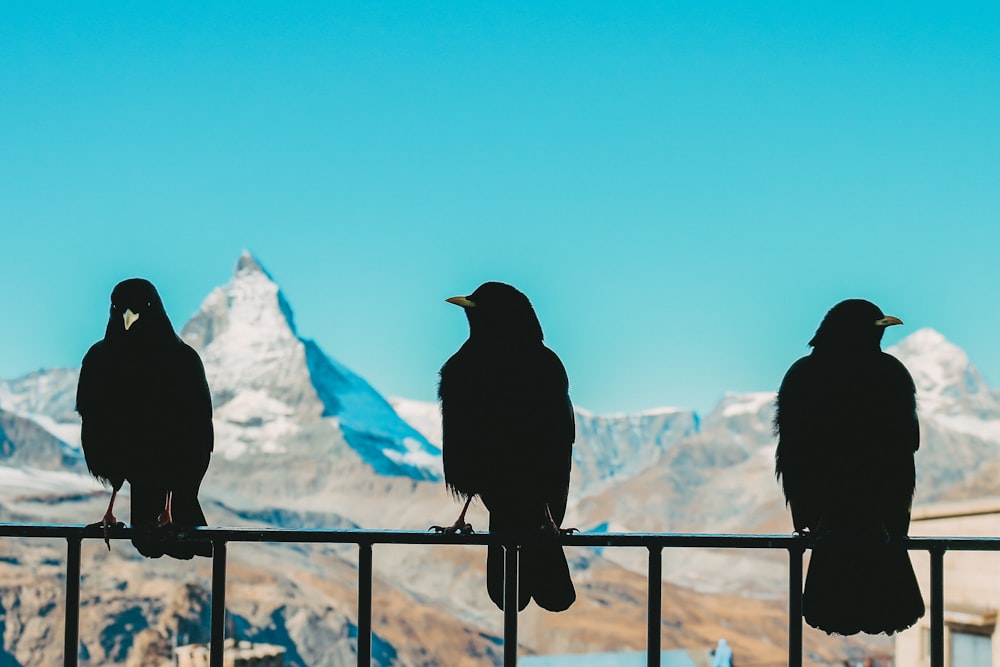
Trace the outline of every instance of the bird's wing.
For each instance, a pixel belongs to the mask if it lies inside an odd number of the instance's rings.
[[[545,454],[539,459],[541,467],[540,476],[546,489],[546,502],[556,524],[560,525],[565,515],[572,462],[572,448],[575,438],[575,422],[573,409],[568,392],[568,378],[564,367],[556,354],[547,348],[543,348],[543,352],[540,356],[537,388],[539,392],[538,403],[540,418],[533,426],[538,429],[538,441]]]
[[[884,381],[890,387],[892,396],[897,397],[892,407],[895,417],[898,421],[901,447],[904,451],[912,453],[918,450],[920,442],[919,425],[916,402],[916,389],[912,377],[904,365],[895,357],[887,353],[882,353]]]
[[[443,468],[446,484],[453,493],[465,497],[469,497],[481,491],[485,482],[484,451],[488,445],[483,436],[483,431],[489,429],[489,425],[485,424],[484,413],[491,406],[483,405],[491,400],[480,391],[483,381],[482,372],[475,363],[473,349],[467,341],[441,368],[438,391],[442,417],[442,450]]]
[[[884,459],[881,463],[883,470],[880,476],[882,493],[883,521],[887,530],[892,534],[905,535],[908,531],[910,509],[915,486],[915,469],[913,453],[919,448],[920,434],[916,407],[915,386],[911,376],[903,364],[893,356],[883,352],[878,373],[879,381],[885,386],[887,401],[883,409],[884,415],[881,421],[885,430],[880,439],[885,443]]]
[[[177,458],[182,464],[177,473],[180,479],[200,482],[207,467],[210,455],[214,448],[214,434],[212,420],[212,400],[202,361],[195,350],[183,342],[179,342],[170,352],[171,375],[172,383],[169,408],[174,416],[173,427],[175,431]]]
[[[781,483],[786,500],[792,511],[794,527],[798,531],[808,528],[816,529],[822,510],[822,477],[824,469],[822,443],[817,442],[816,429],[822,427],[823,417],[819,409],[822,398],[817,391],[818,376],[815,361],[812,357],[802,357],[790,367],[782,381],[777,398],[774,426],[778,441],[776,452],[776,473]]]
[[[113,399],[109,391],[111,363],[104,341],[99,341],[92,346],[83,359],[77,387],[76,408],[82,419],[81,440],[86,462],[91,474],[117,488],[121,486],[125,477],[124,459],[121,455],[121,444],[114,421],[115,417]]]

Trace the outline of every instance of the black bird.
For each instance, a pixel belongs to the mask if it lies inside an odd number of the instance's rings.
[[[785,375],[778,393],[775,430],[779,438],[776,455],[776,471],[792,514],[795,532],[815,536],[803,597],[804,617],[810,625],[830,633],[848,635],[860,632],[893,634],[913,625],[924,613],[924,604],[908,553],[900,542],[907,536],[915,481],[914,454],[920,444],[914,383],[904,364],[879,348],[886,327],[903,323],[899,318],[884,315],[877,306],[860,298],[840,302],[828,312],[810,343],[813,352],[794,363]]]
[[[212,555],[210,542],[182,543],[154,530],[206,525],[206,519],[197,497],[213,448],[212,403],[203,365],[197,353],[176,335],[154,286],[147,280],[136,278],[121,282],[112,291],[110,314],[104,337],[90,348],[83,360],[77,392],[77,410],[82,418],[82,444],[89,471],[113,490],[107,512],[99,523],[105,529],[117,523],[113,510],[117,494],[125,480],[129,480],[131,496],[131,525],[153,529],[148,536],[133,538],[133,544],[146,557],[159,557],[165,554],[182,559]]]
[[[439,391],[443,423],[443,457],[445,481],[451,492],[466,502],[454,525],[433,528],[441,532],[472,531],[464,517],[473,498],[478,495],[490,513],[489,531],[530,538],[519,552],[519,611],[533,598],[540,607],[552,611],[566,610],[576,598],[563,548],[552,537],[574,531],[560,528],[566,511],[575,428],[566,372],[558,356],[543,344],[543,333],[537,317],[527,297],[510,285],[488,281],[468,296],[446,299],[465,310],[470,328],[469,338],[441,369]],[[489,547],[487,563],[487,589],[492,600],[503,609],[503,548]]]

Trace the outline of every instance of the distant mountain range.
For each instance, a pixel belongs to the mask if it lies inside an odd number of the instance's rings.
[[[257,259],[244,252],[229,283],[212,291],[180,333],[203,357],[215,408],[216,450],[202,493],[210,523],[221,525],[267,525],[419,529],[451,521],[458,510],[441,483],[440,418],[436,404],[380,396],[365,380],[298,334],[288,300]],[[773,472],[773,392],[729,394],[705,417],[678,407],[629,414],[596,415],[579,408],[568,523],[589,531],[790,532],[790,524]],[[499,663],[499,615],[484,598],[483,550],[469,547],[436,550],[399,547],[381,550],[376,561],[377,665],[451,665]],[[290,667],[351,664],[356,554],[349,546],[240,545],[234,548],[228,605],[240,636],[287,645]],[[0,520],[91,522],[99,519],[108,495],[86,473],[79,446],[79,421],[74,405],[78,369],[51,369],[0,382]],[[918,386],[923,445],[917,456],[917,503],[1000,493],[1000,393],[988,386],[962,351],[931,329],[921,329],[888,350],[908,366]],[[199,640],[207,626],[207,563],[144,562],[122,541],[109,554],[93,545],[80,636],[92,664],[158,664],[174,642]],[[782,553],[671,551],[665,563],[665,648],[709,648],[724,633],[739,655],[755,655],[758,664],[783,664],[783,624],[753,625],[761,619],[782,618],[786,572]],[[644,613],[645,557],[636,550],[571,550],[581,599],[567,615],[525,612],[529,627],[522,633],[523,651],[547,653],[641,649],[645,626],[625,622]],[[61,621],[45,619],[44,609],[61,595],[59,544],[36,548],[7,540],[0,547],[0,631],[5,636],[0,666],[55,664],[60,653],[41,638]],[[830,662],[863,650],[866,640],[845,641],[807,633],[811,658]],[[483,509],[474,506],[472,524],[486,527]],[[601,632],[592,631],[597,616],[607,619]]]

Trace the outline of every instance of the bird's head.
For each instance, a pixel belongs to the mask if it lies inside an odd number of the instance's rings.
[[[166,313],[161,299],[154,285],[146,279],[133,278],[118,283],[111,294],[110,314],[106,332],[106,338],[126,340],[133,339],[146,340],[174,334],[172,326]]]
[[[524,294],[508,284],[497,282],[488,282],[481,285],[470,295],[452,297],[445,300],[463,308],[467,316],[470,327],[470,337],[498,339],[510,342],[524,341],[541,342],[543,338],[541,326],[530,302]]]
[[[809,345],[818,349],[838,350],[878,349],[886,327],[903,323],[899,318],[885,315],[878,306],[866,300],[860,299],[849,299],[836,304],[825,316]]]

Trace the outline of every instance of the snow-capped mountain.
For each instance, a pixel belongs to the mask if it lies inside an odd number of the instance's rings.
[[[698,432],[700,419],[693,411],[679,408],[663,408],[630,414],[598,415],[577,406],[575,412],[576,437],[573,451],[572,494],[577,495],[588,495],[614,484],[618,479],[630,477],[650,466],[663,457],[666,452],[678,443]],[[442,442],[441,414],[438,404],[395,397],[388,400],[398,414],[423,434],[432,443],[440,447]]]
[[[1000,418],[1000,393],[990,387],[971,363],[963,350],[950,342],[941,333],[929,328],[923,328],[906,337],[898,344],[885,350],[904,362],[911,374],[918,389],[920,401],[919,409],[922,415],[958,414],[976,412],[983,418]]]
[[[79,417],[75,410],[76,389],[79,376],[79,369],[52,369],[37,371],[13,380],[0,380],[0,405],[5,411],[34,421],[55,437],[68,444],[80,448]]]
[[[436,479],[440,477],[440,450],[396,414],[387,401],[358,375],[326,355],[314,341],[298,336],[290,306],[276,283],[253,256],[245,252],[238,261],[233,279],[226,286],[215,289],[204,301],[198,313],[182,328],[181,336],[201,354],[213,395],[217,428],[216,451],[229,460],[250,451],[277,453],[285,452],[289,441],[301,432],[303,422],[325,421],[340,431],[347,442],[378,474],[407,476],[416,479]]]
[[[965,352],[934,330],[925,328],[917,331],[886,351],[901,360],[909,369],[917,387],[918,409],[921,425],[921,446],[916,456],[917,472],[916,503],[946,499],[959,499],[1000,492],[995,469],[1000,461],[1000,392],[990,387],[969,360]]]
[[[613,484],[619,479],[631,477],[654,464],[679,443],[697,433],[699,429],[698,416],[691,410],[672,408],[645,411],[633,414],[597,415],[580,408],[575,408],[576,442],[573,451],[572,485],[574,494],[592,494]]]

